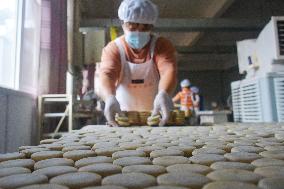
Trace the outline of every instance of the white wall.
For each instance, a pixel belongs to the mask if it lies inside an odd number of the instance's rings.
[[[0,153],[12,152],[17,151],[18,147],[24,145],[33,145],[37,144],[39,140],[38,136],[38,132],[36,126],[36,98],[30,95],[25,93],[4,88],[0,88]]]

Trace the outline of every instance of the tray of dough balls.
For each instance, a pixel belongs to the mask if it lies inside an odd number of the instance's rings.
[[[161,115],[159,115],[151,116],[151,112],[145,112],[131,111],[125,112],[127,111],[124,111],[120,114],[116,114],[115,119],[115,120],[119,126],[123,127],[136,126],[158,126],[161,118]],[[171,111],[169,120],[166,124],[166,126],[181,126],[185,125],[185,113],[184,111],[174,110],[176,111]]]
[[[203,127],[123,127],[87,126],[79,130],[75,130],[56,139],[47,139],[40,141],[40,145],[19,147],[17,152],[0,154],[0,189],[7,189],[141,189],[264,189],[283,189],[284,183],[284,126],[280,124],[225,124]]]

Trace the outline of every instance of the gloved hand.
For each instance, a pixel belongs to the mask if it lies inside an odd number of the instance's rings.
[[[115,117],[116,113],[121,114],[121,111],[119,103],[114,95],[112,95],[108,97],[105,101],[105,105],[104,114],[109,125],[114,126],[118,126],[118,125],[115,121]]]
[[[172,100],[169,95],[168,95],[166,91],[160,91],[156,96],[154,102],[154,106],[151,117],[152,116],[158,115],[160,113],[162,118],[159,124],[159,126],[164,126],[169,119],[170,118],[170,114],[173,109],[173,104]]]

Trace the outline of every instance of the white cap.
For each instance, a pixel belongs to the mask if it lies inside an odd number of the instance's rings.
[[[191,84],[189,80],[187,79],[183,79],[185,80],[181,81],[180,85],[182,86],[180,87],[189,87]]]
[[[199,93],[199,88],[195,86],[194,86],[190,88],[193,93]]]
[[[123,0],[118,10],[118,15],[120,20],[122,20],[125,22],[129,22],[145,24],[150,24],[154,25],[156,22],[158,18],[158,9],[156,5],[149,0]]]

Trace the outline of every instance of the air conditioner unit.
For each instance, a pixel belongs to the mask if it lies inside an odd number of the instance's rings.
[[[240,122],[284,122],[284,17],[272,17],[271,21],[267,24],[260,34],[257,39],[250,39],[238,42],[237,43],[239,67],[239,72],[242,74],[246,73],[246,78],[242,80],[231,83],[233,107],[235,121]]]
[[[239,71],[241,74],[245,73],[247,74],[246,78],[259,77],[263,77],[266,73],[283,72],[284,74],[284,17],[272,17],[271,20],[260,33],[257,39],[250,39],[237,42],[238,57],[239,67]]]

